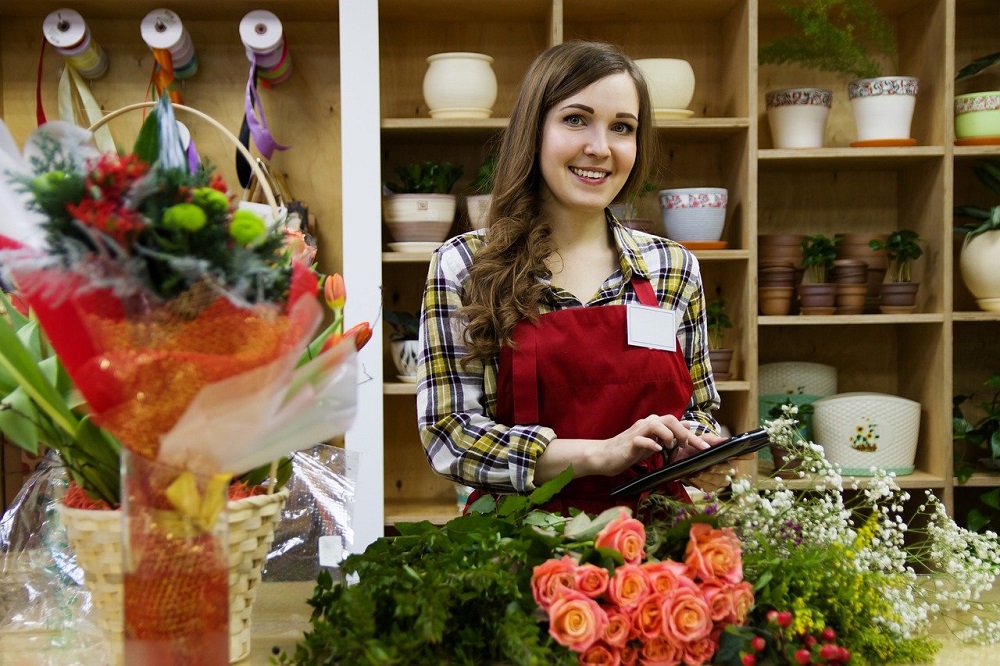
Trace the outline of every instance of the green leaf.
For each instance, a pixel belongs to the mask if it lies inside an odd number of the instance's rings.
[[[581,513],[572,520],[566,527],[565,535],[569,538],[580,540],[588,540],[596,538],[600,531],[612,521],[619,517],[621,513],[621,507],[616,506],[605,510],[600,514],[592,519]],[[577,521],[582,517],[586,520]]]
[[[497,504],[495,498],[489,494],[484,494],[475,501],[468,509],[467,513],[489,514],[493,513],[496,509]]]
[[[974,532],[978,532],[990,522],[990,518],[978,509],[972,508],[967,515],[967,523],[968,529]]]
[[[972,78],[986,70],[1000,63],[1000,52],[980,57],[964,66],[956,73],[955,80],[956,82]]]
[[[573,472],[572,465],[558,475],[535,489],[529,496],[530,503],[536,506],[545,504],[549,501],[571,481],[573,477]]]
[[[981,494],[979,499],[985,504],[991,508],[1000,511],[1000,488],[994,488]]]
[[[23,315],[13,306],[12,301],[6,293],[0,290],[0,309],[4,310],[9,321],[15,331],[19,329],[23,326],[28,323],[29,319]]]
[[[513,516],[527,509],[530,505],[528,497],[521,495],[504,495],[501,499],[497,507],[497,515],[502,517]]]
[[[397,523],[395,526],[401,536],[410,536],[421,535],[433,532],[438,532],[439,528],[434,525],[429,521],[425,521],[402,523]]]
[[[976,468],[970,464],[965,463],[955,469],[954,475],[957,479],[959,484],[964,484],[976,472]]]
[[[993,432],[990,438],[990,446],[991,458],[995,460],[1000,459],[1000,430]]]
[[[35,425],[41,417],[37,408],[26,393],[19,387],[6,396],[0,404],[0,430],[8,440],[23,449],[33,454],[37,454],[40,442],[38,429]]]
[[[133,153],[140,159],[149,164],[155,163],[159,153],[159,139],[158,116],[157,108],[155,106],[152,111],[148,114],[141,126],[136,139],[133,149]]]

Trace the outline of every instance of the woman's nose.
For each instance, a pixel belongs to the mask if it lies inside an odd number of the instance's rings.
[[[609,143],[604,132],[596,130],[589,133],[584,150],[585,154],[600,156],[606,156],[609,152]]]

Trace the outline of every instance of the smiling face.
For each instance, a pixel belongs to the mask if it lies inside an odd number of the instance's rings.
[[[634,80],[623,72],[613,74],[599,80],[553,106],[545,116],[539,159],[542,178],[541,193],[544,206],[551,219],[558,219],[568,214],[601,213],[614,198],[625,183],[635,163],[637,151],[636,133],[639,121],[639,97]]]

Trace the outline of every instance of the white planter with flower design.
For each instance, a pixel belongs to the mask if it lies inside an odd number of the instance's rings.
[[[875,466],[900,475],[913,473],[920,422],[921,406],[918,402],[894,395],[869,392],[852,392],[838,394],[815,401],[812,424],[816,443],[824,446],[827,460],[841,466],[843,475],[858,476],[871,476],[870,468]]]
[[[854,80],[850,82],[848,88],[848,95],[852,104],[857,132],[857,143],[891,140],[899,141],[903,145],[911,141],[910,131],[918,88],[918,81],[917,77],[899,76],[889,76]]]
[[[775,148],[822,148],[827,120],[832,103],[832,91],[818,88],[792,88],[766,92],[765,99],[768,119]]]

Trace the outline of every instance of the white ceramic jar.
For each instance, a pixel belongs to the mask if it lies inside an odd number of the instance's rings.
[[[852,105],[857,131],[857,142],[893,140],[904,141],[910,139],[910,130],[918,88],[918,79],[914,77],[897,76],[852,80],[848,87],[848,94]]]
[[[832,104],[832,91],[824,89],[810,88],[792,88],[767,92],[765,98],[768,119],[775,148],[821,148],[823,144],[827,118]]]
[[[497,78],[492,68],[493,58],[487,54],[464,52],[450,52],[431,55],[427,59],[428,67],[423,80],[423,95],[431,116],[435,118],[459,118],[478,119],[490,117],[497,95]]]
[[[695,89],[695,74],[689,62],[683,59],[667,58],[647,58],[634,60],[636,64],[642,72],[648,87],[655,117],[661,119],[674,117],[681,118],[692,114],[686,109],[690,105]]]

